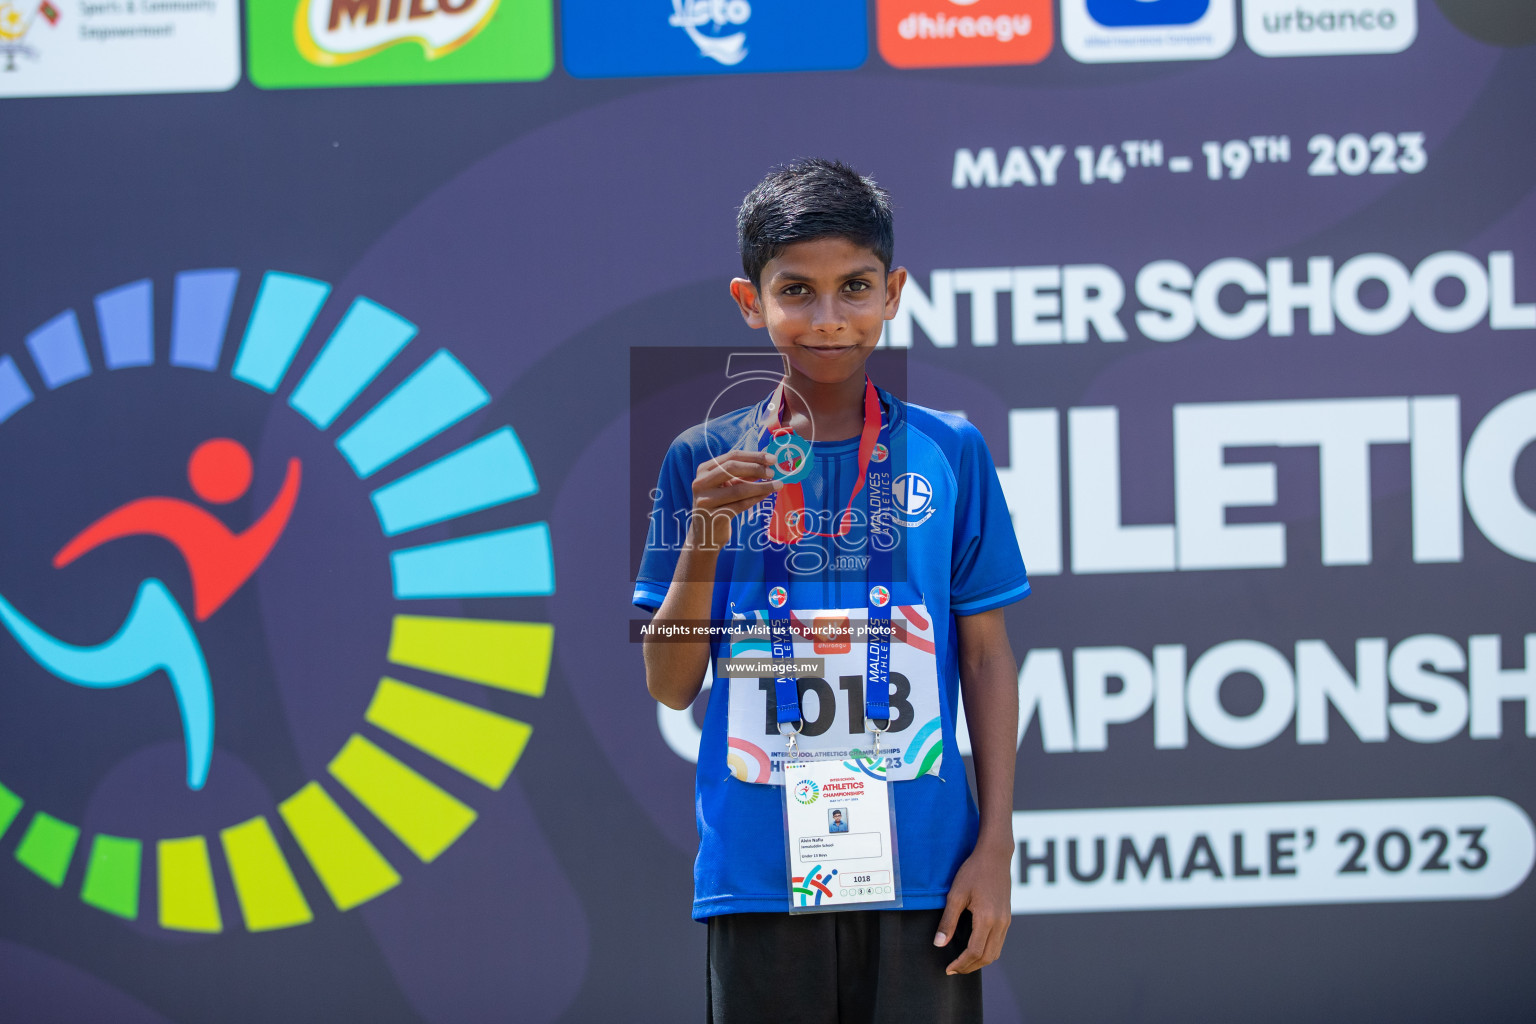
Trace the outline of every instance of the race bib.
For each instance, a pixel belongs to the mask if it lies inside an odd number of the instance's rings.
[[[875,737],[864,725],[867,649],[861,633],[867,610],[796,610],[791,617],[794,659],[822,661],[820,674],[797,678],[801,716],[797,751],[806,757],[857,758],[871,754]],[[880,748],[891,783],[939,773],[943,757],[943,733],[933,623],[926,608],[921,604],[893,609],[890,654],[890,718],[888,730],[880,735]],[[728,765],[735,778],[750,783],[782,785],[788,744],[777,728],[773,674],[729,678]],[[739,627],[729,642],[731,659],[772,659],[766,611],[734,616]]]

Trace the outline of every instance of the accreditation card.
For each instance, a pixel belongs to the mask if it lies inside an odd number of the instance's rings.
[[[790,914],[856,909],[896,909],[903,906],[896,854],[894,813],[884,757],[853,754],[847,758],[792,760],[784,765],[784,794]]]

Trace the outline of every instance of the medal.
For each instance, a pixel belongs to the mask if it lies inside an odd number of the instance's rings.
[[[810,457],[811,444],[788,428],[780,426],[774,429],[766,450],[772,457],[776,478],[786,484],[798,483],[809,476],[812,464]]]

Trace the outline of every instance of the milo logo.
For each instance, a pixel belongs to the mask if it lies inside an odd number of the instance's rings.
[[[393,45],[410,41],[421,45],[428,61],[447,54],[468,42],[490,22],[500,0],[303,0],[295,26],[296,41],[303,55],[318,65],[338,65],[360,60]]]

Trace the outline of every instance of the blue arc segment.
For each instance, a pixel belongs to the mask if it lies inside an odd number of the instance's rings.
[[[191,625],[163,583],[153,577],[142,582],[129,615],[115,636],[99,646],[85,647],[68,644],[43,631],[0,595],[0,621],[33,660],[61,680],[89,688],[116,688],[134,683],[162,669],[168,674],[180,709],[186,746],[188,787],[198,791],[205,784],[211,759],[214,723],[212,693],[206,662]]]
[[[440,350],[366,414],[337,441],[337,446],[360,478],[366,478],[488,403],[491,396],[475,377],[448,351]]]
[[[76,313],[72,308],[56,316],[29,334],[26,339],[26,345],[46,387],[52,390],[88,375],[92,372]]]
[[[289,404],[318,428],[327,429],[355,398],[394,358],[417,333],[417,327],[388,309],[366,298],[357,298],[289,399]]]
[[[300,276],[268,271],[264,278],[232,371],[233,377],[248,383],[270,394],[277,388],[330,292],[329,284]]]
[[[390,555],[397,599],[520,596],[540,596],[554,593],[554,573],[548,524],[542,522],[396,551]]]
[[[176,278],[170,357],[170,364],[210,371],[216,370],[221,355],[239,275],[238,271],[229,268],[179,272]]]
[[[34,396],[13,359],[9,355],[0,357],[0,423],[5,422],[16,412],[31,402]]]
[[[513,429],[509,425],[463,447],[373,492],[371,498],[386,537],[468,514],[535,494],[539,488],[531,463]]]
[[[99,294],[94,301],[105,364],[110,369],[152,365],[154,361],[153,326],[153,286],[150,280],[142,279]]]

